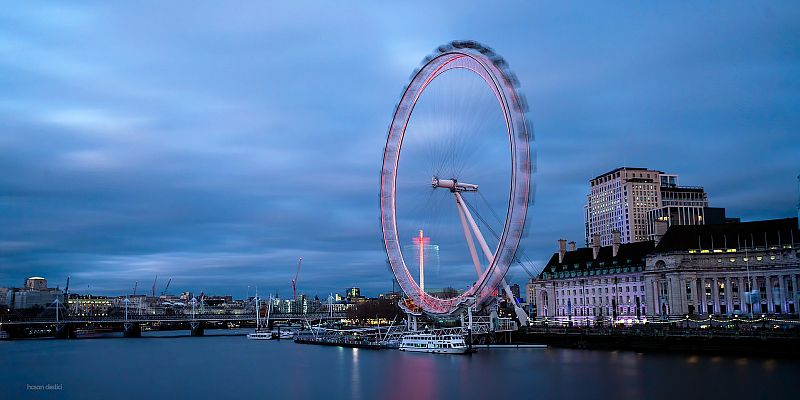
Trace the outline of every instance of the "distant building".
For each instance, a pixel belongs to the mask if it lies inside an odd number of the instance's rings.
[[[273,299],[273,311],[280,313],[307,313],[309,308],[309,303],[305,295],[301,295],[297,300],[289,299]]]
[[[112,299],[106,296],[81,295],[71,294],[68,300],[68,308],[73,315],[82,316],[107,316],[109,309],[112,305]]]
[[[228,305],[233,303],[233,299],[232,295],[226,295],[222,296],[205,296],[204,299],[205,304],[212,307],[224,307]]]
[[[27,309],[36,307],[45,308],[52,304],[60,295],[61,291],[57,289],[47,287],[47,279],[35,276],[27,278],[23,287],[18,289],[14,288],[5,288],[5,290],[0,290],[0,303],[8,308],[21,309]]]
[[[354,304],[349,302],[343,301],[337,301],[329,304],[324,302],[321,306],[324,311],[331,312],[345,312],[355,306]]]
[[[4,308],[9,309],[13,307],[14,289],[12,288],[0,288],[0,308]]]
[[[50,305],[60,296],[61,292],[55,289],[37,290],[31,290],[23,289],[14,291],[13,308],[18,309],[25,309],[37,307],[45,308]]]
[[[521,299],[520,287],[519,284],[512,284],[511,286],[510,284],[510,289],[515,299]]]
[[[378,295],[378,298],[382,299],[395,300],[400,300],[403,296],[403,292],[393,291],[392,292],[382,293]]]
[[[24,287],[25,289],[38,290],[47,290],[47,279],[40,277],[30,277],[26,279]]]
[[[350,287],[345,290],[346,296],[348,300],[358,299],[362,299],[365,297],[361,296],[360,289],[361,288],[356,287]]]
[[[658,243],[653,254],[648,257],[645,275],[647,306],[655,315],[664,318],[698,314],[728,316],[740,314],[770,314],[797,315],[800,295],[800,231],[797,218],[698,226],[672,226]]]

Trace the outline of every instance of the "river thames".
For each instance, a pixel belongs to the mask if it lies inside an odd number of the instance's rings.
[[[794,360],[655,354],[627,352],[556,349],[483,349],[472,355],[433,355],[386,350],[376,351],[295,344],[291,341],[251,341],[242,336],[216,335],[213,330],[204,337],[175,336],[186,333],[146,333],[143,338],[129,339],[118,338],[71,340],[38,339],[0,342],[0,391],[2,398],[117,399],[182,398],[322,399],[341,398],[363,399],[530,398],[629,398],[633,399],[688,398],[765,398],[794,392],[800,372],[800,362]]]

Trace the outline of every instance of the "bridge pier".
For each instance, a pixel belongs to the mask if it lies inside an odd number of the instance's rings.
[[[124,330],[123,337],[128,338],[136,338],[141,337],[141,325],[137,323],[129,323],[127,322],[123,324]]]
[[[64,339],[75,338],[75,328],[74,324],[61,323],[57,323],[55,327],[55,338],[60,339]]]
[[[191,323],[190,321],[191,336],[203,336],[204,334],[204,323],[201,321],[192,321]]]

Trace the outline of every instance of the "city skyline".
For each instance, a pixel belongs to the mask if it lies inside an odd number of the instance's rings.
[[[18,7],[0,10],[0,86],[0,162],[4,170],[1,182],[0,286],[19,286],[27,276],[44,275],[55,286],[71,275],[76,291],[87,286],[110,296],[130,290],[136,280],[148,287],[156,273],[162,281],[173,277],[174,290],[242,295],[248,285],[289,294],[298,256],[304,258],[297,291],[321,296],[356,285],[371,296],[392,287],[378,221],[378,172],[391,113],[409,74],[434,47],[453,39],[477,39],[497,49],[514,69],[530,105],[538,162],[535,205],[529,210],[530,229],[521,246],[540,269],[552,255],[558,238],[583,241],[583,207],[591,178],[623,165],[668,171],[707,190],[710,203],[745,221],[796,216],[800,116],[796,94],[800,59],[795,43],[800,7],[792,5],[662,5],[645,9],[516,4],[513,9],[484,10],[476,6],[428,5],[432,12],[422,15],[398,6],[341,7],[322,5],[277,6],[251,5],[236,10],[175,3],[151,9],[99,4],[82,6]],[[509,273],[510,281],[521,282],[528,276],[516,265]],[[606,18],[582,18],[597,13]]]

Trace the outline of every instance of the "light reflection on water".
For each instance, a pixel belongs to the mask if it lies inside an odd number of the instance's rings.
[[[513,349],[483,350],[470,356],[414,354],[390,350],[375,351],[295,344],[290,341],[249,341],[243,337],[201,337],[76,340],[28,340],[0,342],[0,392],[7,398],[47,397],[65,399],[116,398],[123,399],[162,398],[165,394],[181,392],[180,398],[344,398],[367,399],[510,398],[694,398],[705,396],[716,398],[764,397],[789,393],[800,370],[800,363],[790,360],[717,357],[558,349]],[[62,391],[45,393],[27,391],[26,384],[62,384]]]

